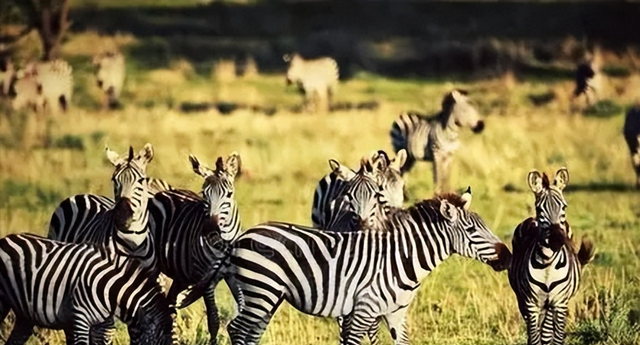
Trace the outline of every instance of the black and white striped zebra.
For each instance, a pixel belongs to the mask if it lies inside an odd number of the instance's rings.
[[[565,209],[567,204],[562,192],[569,181],[569,173],[565,167],[557,172],[552,184],[546,174],[541,175],[536,171],[530,172],[527,179],[529,186],[535,195],[536,218],[528,218],[516,227],[513,239],[513,257],[509,272],[509,280],[517,298],[520,312],[527,324],[528,345],[551,344],[563,344],[565,335],[565,321],[569,301],[579,288],[582,267],[592,259],[594,250],[593,243],[584,237],[578,253],[574,251],[572,231],[566,219]]]
[[[469,209],[471,198],[469,193],[462,196],[446,195],[420,202],[409,208],[392,213],[389,231],[330,232],[284,223],[267,223],[249,229],[237,240],[231,255],[231,264],[235,266],[237,278],[245,298],[244,306],[228,327],[232,344],[256,344],[279,305],[285,300],[304,313],[327,317],[343,317],[342,344],[359,344],[365,333],[377,326],[381,317],[385,317],[395,342],[402,345],[408,343],[405,319],[406,312],[422,281],[439,263],[455,253],[488,263],[496,270],[506,269],[510,259],[510,251],[487,227],[480,217]]]
[[[287,74],[287,85],[294,84],[305,94],[305,106],[309,109],[316,111],[321,111],[328,112],[330,108],[332,97],[335,94],[339,78],[339,70],[337,62],[333,58],[327,57],[322,57],[314,59],[305,59],[301,55],[296,53],[291,56],[287,55],[283,57],[285,61],[289,63]]]
[[[147,345],[172,343],[172,311],[155,280],[140,261],[134,258],[128,258],[120,262],[114,261],[107,249],[91,244],[72,244],[55,241],[31,234],[12,234],[0,240],[0,322],[12,310],[16,316],[15,326],[5,344],[14,345],[24,344],[33,333],[34,326],[64,330],[68,344],[84,345],[105,343],[101,333],[112,327],[114,315],[129,325],[131,344]],[[120,203],[126,203],[124,198]]]
[[[404,112],[393,124],[390,133],[393,147],[396,152],[402,149],[407,149],[407,160],[401,170],[403,174],[411,170],[417,160],[433,162],[433,179],[436,192],[445,191],[449,188],[450,165],[460,144],[459,135],[460,127],[470,127],[474,133],[481,133],[484,128],[484,122],[480,117],[475,107],[471,104],[464,91],[460,90],[455,90],[445,95],[442,104],[442,110],[437,114],[429,117],[413,112]]]
[[[200,163],[195,155],[189,156],[194,171],[204,178],[201,196],[189,191],[176,190],[162,192],[155,195],[150,206],[151,218],[150,229],[155,241],[157,257],[161,272],[172,278],[173,282],[168,297],[171,302],[175,301],[178,293],[184,289],[205,279],[212,266],[216,266],[222,263],[225,245],[232,243],[241,233],[241,223],[237,204],[235,198],[235,189],[234,180],[240,164],[238,153],[233,153],[225,160],[221,157],[217,158],[215,171]],[[219,327],[218,311],[215,301],[215,288],[220,279],[210,281],[202,293],[207,311],[208,325],[211,337],[210,344],[216,344],[216,337]],[[233,277],[222,273],[237,300],[242,301],[238,291],[234,289]]]
[[[48,238],[69,243],[91,243],[106,248],[112,260],[117,262],[133,257],[141,261],[143,266],[149,267],[148,273],[156,280],[158,274],[154,245],[148,229],[149,211],[147,207],[150,195],[148,189],[149,181],[146,175],[147,164],[153,159],[154,153],[152,144],[147,144],[136,156],[131,146],[126,157],[121,157],[115,152],[107,148],[106,153],[108,158],[115,167],[112,177],[114,188],[115,202],[106,197],[88,194],[75,196],[64,200],[54,212],[51,218]],[[156,189],[165,184],[161,182],[155,181],[151,183]],[[105,329],[108,338],[112,329]]]
[[[312,207],[312,223],[315,228],[331,230],[337,228],[344,230],[356,230],[355,225],[368,227],[381,228],[381,220],[384,215],[378,212],[379,207],[401,207],[403,200],[404,181],[400,175],[400,169],[406,159],[406,152],[402,149],[394,159],[390,160],[386,153],[380,150],[372,152],[361,160],[360,170],[356,172],[332,159],[328,161],[332,170],[319,181],[315,191]],[[352,226],[335,226],[340,222],[339,217],[344,215],[345,206],[351,214],[357,216],[356,222],[361,224],[352,223]],[[342,204],[341,209],[334,206],[338,201]]]
[[[573,94],[574,99],[584,95],[587,105],[592,105],[595,99],[596,103],[599,99],[601,88],[601,77],[600,64],[596,56],[593,56],[588,58],[584,61],[578,64],[575,74],[575,83],[576,85]]]
[[[623,129],[623,134],[629,149],[631,160],[636,176],[636,187],[640,189],[640,102],[631,107],[626,114]]]

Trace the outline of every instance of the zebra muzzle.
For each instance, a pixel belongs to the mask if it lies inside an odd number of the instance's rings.
[[[497,258],[488,262],[489,265],[496,271],[502,271],[508,269],[511,263],[512,254],[508,248],[504,243],[497,243],[495,247]]]
[[[560,224],[551,224],[549,228],[549,234],[548,241],[549,247],[553,252],[557,252],[563,247],[567,240],[566,236],[566,232]]]
[[[483,120],[479,120],[476,125],[476,126],[472,128],[472,131],[475,133],[481,133],[484,129],[485,125]]]

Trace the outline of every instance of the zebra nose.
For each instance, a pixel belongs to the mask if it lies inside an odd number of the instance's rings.
[[[472,128],[472,131],[475,133],[481,133],[484,129],[485,125],[483,120],[479,120],[474,128]]]
[[[497,259],[487,262],[495,271],[501,271],[509,268],[511,263],[512,255],[509,249],[504,243],[501,242],[495,245],[495,252],[496,250]]]

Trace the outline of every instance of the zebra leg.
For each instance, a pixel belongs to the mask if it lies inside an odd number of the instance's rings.
[[[209,286],[203,296],[206,308],[208,324],[208,328],[210,335],[209,345],[217,345],[217,336],[220,324],[218,310],[215,299],[215,289],[219,281],[213,281]]]
[[[553,309],[549,309],[543,308],[540,317],[542,321],[541,327],[541,338],[540,343],[544,345],[551,345],[553,341],[554,334],[554,316]]]
[[[227,328],[232,345],[253,345],[258,343],[271,318],[283,300],[283,295],[278,296],[274,296],[270,293],[260,294],[260,291],[256,291],[249,295],[245,296],[245,307],[240,310],[238,315],[232,320]]]
[[[385,316],[389,327],[390,333],[395,345],[409,345],[409,338],[406,326],[406,314],[408,309],[409,308],[405,307]]]
[[[85,320],[85,316],[80,313],[76,313],[72,328],[65,330],[66,341],[68,345],[90,345],[91,325]]]
[[[370,315],[368,306],[362,305],[357,307],[350,315],[345,317],[340,335],[341,341],[341,345],[360,345],[365,334],[368,334],[369,330],[375,327],[375,324],[379,322],[375,316]]]
[[[378,331],[380,327],[380,320],[379,317],[369,329],[367,332],[367,335],[370,341],[371,345],[379,345],[380,341],[378,335]],[[341,316],[336,318],[337,323],[338,323],[340,338],[340,343],[344,342],[343,341],[342,335],[343,329],[343,316],[342,318]]]
[[[565,325],[568,306],[566,305],[556,305],[553,309],[553,319],[554,323],[553,336],[553,345],[560,345],[564,344],[565,334]]]
[[[634,170],[636,174],[636,187],[640,188],[640,152],[637,151],[632,153],[631,158],[632,163]]]
[[[435,193],[440,193],[448,191],[449,176],[450,170],[449,172],[450,165],[452,158],[451,154],[443,153],[434,153],[433,172]]]
[[[34,324],[26,320],[16,317],[14,327],[10,335],[5,344],[8,345],[21,345],[25,344],[34,332]]]
[[[528,340],[527,345],[540,345],[541,334],[539,321],[540,319],[540,309],[536,306],[532,305],[528,305],[518,299],[519,308],[522,315],[526,323]]]

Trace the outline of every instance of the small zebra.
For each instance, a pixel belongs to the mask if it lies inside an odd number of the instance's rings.
[[[640,103],[636,103],[626,114],[625,121],[623,129],[623,133],[630,152],[632,165],[636,174],[636,187],[640,188]]]
[[[390,231],[329,232],[285,223],[271,222],[251,228],[243,233],[235,243],[230,259],[245,299],[243,307],[229,325],[228,330],[233,345],[257,343],[279,305],[285,300],[298,310],[311,315],[344,319],[341,335],[342,344],[358,345],[364,335],[379,324],[379,319],[385,316],[395,344],[409,344],[405,318],[408,308],[424,278],[439,264],[454,253],[473,258],[490,265],[496,270],[506,270],[510,260],[510,251],[489,229],[476,213],[469,211],[471,195],[466,193],[461,196],[450,194],[419,202],[408,209],[395,211],[389,220]]]
[[[286,76],[287,80],[287,85],[295,84],[305,95],[305,108],[309,110],[328,112],[330,108],[332,97],[335,94],[339,78],[339,70],[337,62],[332,58],[328,57],[324,57],[313,59],[306,59],[297,53],[291,56],[289,55],[282,56],[284,60],[289,63]]]
[[[362,159],[360,170],[356,172],[332,159],[328,161],[332,171],[319,181],[315,191],[312,209],[312,218],[313,226],[320,229],[327,229],[356,230],[361,227],[382,229],[382,221],[386,207],[402,207],[404,183],[400,174],[400,169],[406,158],[406,152],[402,149],[394,160],[390,160],[384,151],[373,151]],[[357,218],[342,218],[349,214]],[[339,225],[343,221],[349,221],[350,225],[343,224]],[[340,203],[341,207],[336,207],[336,203]],[[343,213],[347,210],[348,214]]]
[[[17,79],[15,89],[16,95],[13,105],[15,110],[18,110],[25,106],[31,106],[38,111],[47,109],[55,115],[62,111],[67,111],[73,92],[73,82],[72,67],[64,60],[57,59],[49,62],[31,62],[26,65],[24,69],[17,72]]]
[[[551,184],[546,174],[541,175],[536,171],[530,172],[527,178],[529,186],[535,195],[536,218],[528,218],[516,227],[512,241],[513,257],[508,273],[510,284],[517,298],[520,312],[526,322],[529,345],[550,344],[563,344],[565,335],[565,321],[569,300],[578,291],[582,268],[593,258],[594,248],[590,240],[583,238],[579,251],[576,254],[573,243],[573,234],[567,221],[565,211],[567,204],[562,192],[569,181],[569,173],[565,167],[557,171],[554,181]]]
[[[96,75],[97,79],[97,85],[106,94],[104,105],[105,108],[115,109],[119,104],[119,99],[123,88],[126,72],[125,59],[123,54],[116,51],[109,50],[93,57],[93,65],[97,67]]]
[[[10,310],[16,315],[15,325],[6,343],[11,345],[24,344],[33,334],[34,326],[64,330],[68,344],[83,345],[104,343],[98,334],[113,326],[113,315],[128,324],[131,344],[147,345],[160,344],[172,345],[172,309],[162,295],[158,286],[138,260],[129,257],[122,265],[113,261],[106,249],[90,244],[70,244],[51,240],[31,234],[11,234],[0,240],[0,321],[5,319]]]
[[[403,174],[411,170],[417,160],[433,162],[433,178],[436,192],[446,191],[449,186],[450,165],[460,144],[458,136],[461,127],[470,127],[474,133],[481,133],[484,128],[484,122],[480,117],[475,107],[471,104],[464,91],[456,90],[446,94],[442,102],[442,109],[438,114],[429,117],[413,112],[404,112],[393,124],[390,133],[393,147],[396,152],[402,149],[407,149],[407,159],[401,170]]]
[[[217,158],[215,171],[200,163],[196,156],[190,154],[189,158],[194,172],[204,178],[201,196],[189,191],[178,190],[161,192],[155,195],[150,205],[151,218],[150,223],[150,230],[154,237],[160,270],[174,280],[168,295],[169,301],[174,302],[179,292],[204,279],[212,266],[223,262],[225,244],[232,243],[241,233],[241,223],[235,196],[234,180],[240,164],[240,156],[234,152],[225,160],[221,157]],[[215,344],[220,323],[215,298],[215,289],[220,279],[216,279],[208,283],[202,292],[207,312],[209,332],[211,336],[209,344]],[[224,273],[224,277],[240,306],[242,300],[241,293],[237,290],[232,276]]]

